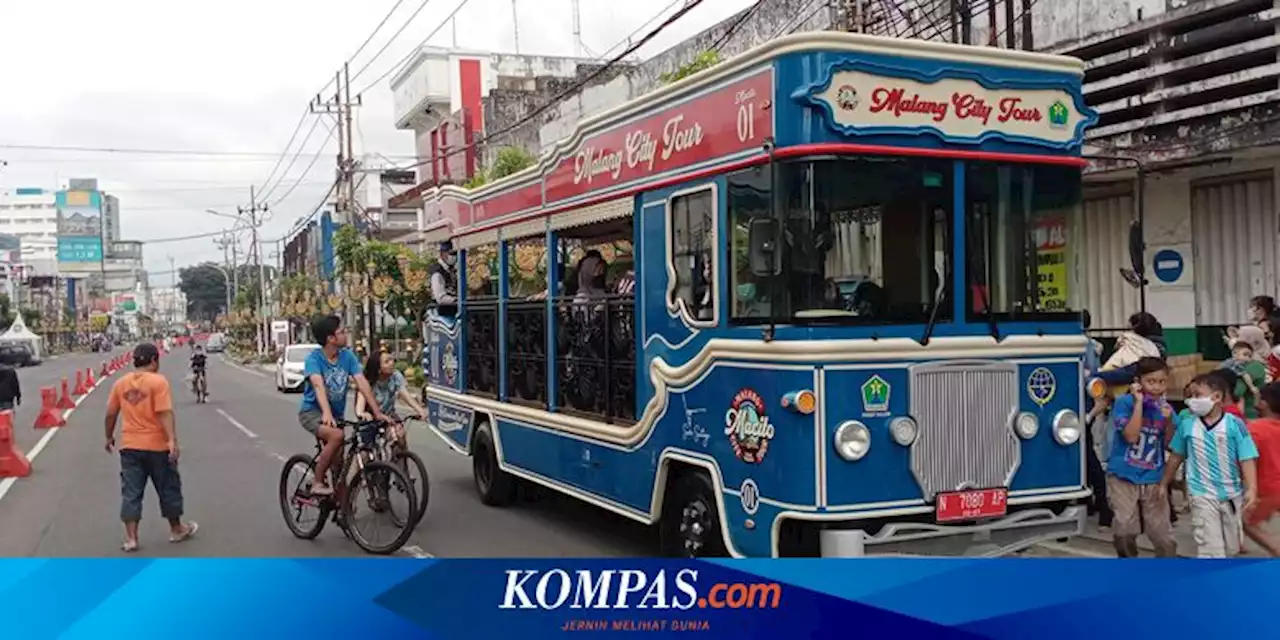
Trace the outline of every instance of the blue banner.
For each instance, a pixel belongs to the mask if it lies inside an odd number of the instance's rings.
[[[126,630],[162,630],[189,638],[424,638],[551,637],[584,632],[697,632],[701,637],[760,638],[944,638],[1131,639],[1138,628],[1143,636],[1177,638],[1265,632],[1271,623],[1267,606],[1244,606],[1241,594],[1252,593],[1257,605],[1280,579],[1280,564],[1252,561],[1141,560],[1137,561],[924,559],[704,561],[628,560],[34,560],[0,562],[0,612],[6,613],[3,635],[22,639],[115,637]],[[1193,597],[1194,612],[1172,603]]]

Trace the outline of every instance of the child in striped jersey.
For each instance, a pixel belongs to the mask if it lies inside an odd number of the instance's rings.
[[[1162,485],[1167,491],[1180,462],[1186,463],[1186,491],[1191,503],[1193,532],[1199,558],[1219,558],[1237,555],[1242,546],[1244,517],[1257,503],[1256,463],[1258,452],[1244,421],[1224,411],[1224,401],[1230,394],[1229,385],[1219,376],[1207,374],[1196,377],[1191,384],[1193,395],[1185,400],[1193,415],[1179,423],[1170,445],[1172,455],[1165,467]]]

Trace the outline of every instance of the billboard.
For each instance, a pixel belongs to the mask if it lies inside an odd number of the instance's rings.
[[[59,191],[56,195],[56,202],[58,223],[57,234],[58,269],[63,272],[94,271],[100,270],[103,257],[101,194],[96,191]]]
[[[124,260],[140,260],[142,257],[142,247],[143,243],[136,241],[116,241],[109,244],[107,254],[108,258]]]

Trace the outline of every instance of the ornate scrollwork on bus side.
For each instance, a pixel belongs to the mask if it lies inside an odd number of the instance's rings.
[[[611,423],[629,423],[635,421],[635,304],[633,299],[608,297],[557,301],[556,308],[558,317],[556,347],[557,403],[564,411],[596,415]]]
[[[498,306],[496,300],[476,300],[468,302],[466,309],[466,387],[468,391],[490,397],[497,397],[498,389]]]
[[[547,342],[547,309],[544,301],[507,303],[507,400],[546,409],[548,399],[547,362],[546,348]]]

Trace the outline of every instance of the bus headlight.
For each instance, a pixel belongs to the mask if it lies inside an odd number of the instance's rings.
[[[869,450],[871,442],[869,429],[862,423],[858,421],[848,421],[841,424],[837,429],[834,435],[834,445],[840,456],[849,461],[857,461],[864,457]]]
[[[1053,423],[1053,434],[1056,441],[1061,445],[1067,446],[1076,443],[1080,438],[1082,429],[1080,418],[1074,411],[1068,410],[1062,410],[1056,414]]]
[[[1018,436],[1027,440],[1034,438],[1038,431],[1038,419],[1034,414],[1027,412],[1022,412],[1016,416],[1014,423],[1014,429]]]
[[[914,420],[909,417],[899,417],[893,419],[889,425],[890,435],[895,442],[902,446],[910,446],[914,441],[917,436],[918,428]]]

